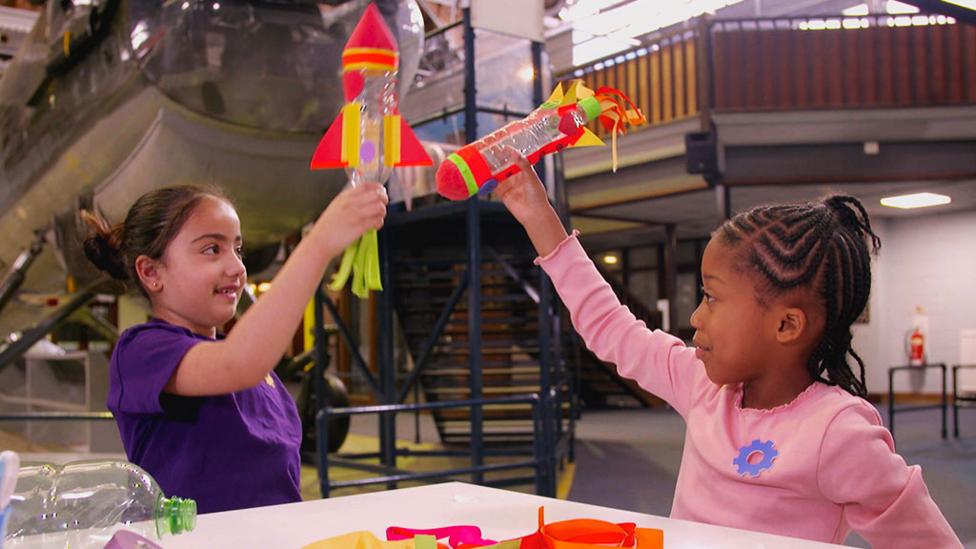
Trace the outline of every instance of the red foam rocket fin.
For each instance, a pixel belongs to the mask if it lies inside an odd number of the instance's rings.
[[[321,139],[312,157],[310,164],[310,169],[337,168],[344,167],[348,164],[341,159],[342,143],[342,113],[333,122]]]
[[[401,167],[408,166],[432,166],[433,162],[408,124],[405,119],[401,118],[401,147],[400,162],[395,165]]]

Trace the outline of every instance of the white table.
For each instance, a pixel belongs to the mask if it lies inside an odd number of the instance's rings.
[[[167,549],[211,549],[215,547],[296,549],[312,542],[354,531],[369,530],[384,540],[387,526],[428,528],[470,523],[480,527],[485,538],[499,540],[509,539],[533,533],[537,526],[537,508],[544,504],[546,522],[580,518],[593,518],[616,522],[635,522],[638,526],[664,529],[665,549],[697,548],[802,549],[838,547],[834,545],[672,519],[456,482],[235,511],[200,515],[194,532],[166,538],[160,543]]]

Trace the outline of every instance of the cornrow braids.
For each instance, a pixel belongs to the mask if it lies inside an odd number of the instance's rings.
[[[851,346],[851,326],[867,304],[871,286],[870,253],[880,250],[880,239],[872,230],[868,216],[862,204],[853,196],[835,195],[814,203],[762,206],[739,214],[724,223],[714,234],[737,252],[738,266],[745,272],[758,274],[757,298],[764,305],[767,299],[797,289],[810,288],[824,305],[826,322],[823,335],[807,362],[807,368],[813,379],[841,387],[855,396],[865,397],[867,393],[864,377],[864,363]],[[856,375],[847,361],[848,353],[860,369]]]

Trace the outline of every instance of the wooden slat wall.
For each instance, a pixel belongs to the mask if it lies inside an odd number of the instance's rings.
[[[665,41],[643,55],[584,74],[582,78],[586,84],[594,89],[604,86],[616,88],[627,94],[644,113],[650,125],[665,123],[697,114],[699,110],[696,65],[697,46],[693,38]],[[603,138],[608,134],[599,124],[591,124],[591,129]]]
[[[976,26],[955,24],[901,27],[872,26],[868,28],[803,31],[783,28],[743,28],[713,27],[711,34],[711,62],[714,109],[730,111],[942,106],[976,104]],[[595,89],[606,85],[626,93],[644,112],[651,126],[695,115],[700,111],[698,88],[701,79],[696,55],[703,41],[690,33],[664,39],[644,54],[594,70],[584,69],[583,81]],[[590,128],[605,138],[607,132],[595,122]]]
[[[962,79],[965,93],[964,101],[971,103],[976,103],[976,26],[968,25],[962,28],[963,34],[961,41],[963,46],[959,50],[964,53],[960,65],[965,74]]]
[[[804,31],[800,30],[738,30],[716,29],[712,34],[715,108],[721,110],[770,110],[840,108],[947,106],[976,103],[976,28],[967,24]]]

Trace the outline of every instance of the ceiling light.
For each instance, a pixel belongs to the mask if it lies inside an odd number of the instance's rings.
[[[862,3],[857,5],[849,7],[849,8],[842,10],[843,15],[850,16],[854,16],[869,15],[869,8],[866,3]]]
[[[608,254],[603,257],[603,262],[608,265],[613,265],[617,264],[619,260],[617,256],[616,255]]]
[[[951,197],[944,195],[925,192],[913,194],[903,195],[882,198],[880,202],[884,206],[896,208],[907,209],[927,207],[948,204],[951,202]]]
[[[893,15],[900,14],[913,14],[921,12],[917,6],[916,6],[897,1],[898,0],[888,0],[885,5],[886,12]]]

